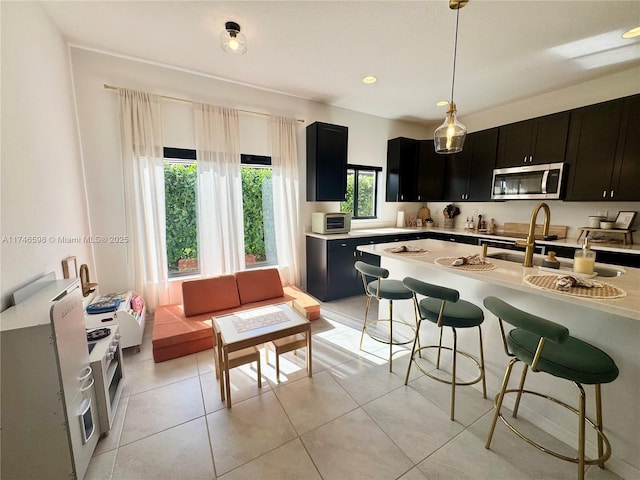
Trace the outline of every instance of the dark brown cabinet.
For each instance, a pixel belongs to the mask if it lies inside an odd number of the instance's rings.
[[[306,127],[307,171],[307,201],[344,201],[346,196],[347,172],[348,127],[319,122],[315,122]]]
[[[489,201],[491,197],[491,187],[493,170],[495,166],[498,141],[498,128],[472,133],[468,135],[462,152],[445,157],[444,165],[444,190],[443,199],[449,201]]]
[[[497,168],[535,164],[555,163],[563,161],[565,157],[570,116],[571,112],[567,111],[510,124],[499,127],[499,134],[498,153],[496,163]]]
[[[413,240],[427,238],[428,232],[351,238],[332,239],[310,236],[306,236],[307,286],[307,292],[322,301],[328,301],[363,294],[364,289],[360,274],[355,269],[354,265],[357,260],[380,266],[380,256],[357,251],[357,247],[363,245]]]
[[[359,275],[354,266],[355,262],[360,259],[356,250],[356,246],[370,243],[365,239],[343,239],[329,240],[313,237],[307,237],[306,241],[307,257],[307,291],[312,295],[322,301],[327,301],[357,295],[364,293],[362,282]],[[367,258],[366,262],[379,265],[379,256],[373,259]]]
[[[422,141],[403,137],[399,137],[388,141],[387,155],[386,202],[416,202],[441,199],[442,195],[443,165],[443,157],[435,153],[432,140]]]
[[[622,116],[624,108],[624,100],[618,100],[592,105],[574,110],[572,114],[567,153],[567,161],[569,165],[569,178],[565,200],[581,201],[614,199],[619,177],[616,173],[616,153],[619,136],[623,133],[621,129]]]
[[[623,105],[623,115],[618,139],[614,169],[614,175],[610,192],[611,198],[618,201],[640,201],[640,190],[638,186],[640,178],[640,94],[625,99]]]

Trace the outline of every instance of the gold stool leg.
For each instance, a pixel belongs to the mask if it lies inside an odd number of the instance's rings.
[[[576,383],[575,384],[578,389],[580,397],[579,400],[579,423],[578,427],[579,433],[578,458],[578,480],[584,480],[585,468],[585,393],[583,388],[580,384]]]
[[[455,404],[455,397],[456,375],[456,368],[457,346],[457,333],[455,328],[452,328],[453,338],[453,347],[452,351],[453,355],[452,374],[451,389],[451,398],[450,415],[450,419],[454,422]]]
[[[437,357],[436,368],[439,369],[440,367],[440,363],[441,353],[442,343],[443,327],[440,327],[439,340],[438,350]]]
[[[518,393],[514,407],[514,409],[512,415],[516,419],[522,394],[526,377],[528,370],[528,364],[524,364],[524,365],[518,390]]]
[[[412,345],[411,354],[409,360],[404,384],[407,385],[413,360],[415,354],[416,346],[419,345],[419,334],[421,322],[422,320],[419,315],[419,309],[416,294],[415,296],[415,292],[413,296],[414,306],[414,313],[416,322],[416,326],[414,340]],[[418,353],[421,358],[421,353],[419,349]]]
[[[596,383],[595,388],[595,394],[597,422],[597,428],[599,432],[603,431],[602,411],[601,398],[601,385]],[[603,440],[601,435],[598,435],[598,457],[603,459]],[[604,469],[604,463],[605,463],[602,459],[599,463],[599,467]]]
[[[373,297],[367,293],[367,300],[365,308],[365,313],[363,325],[360,342],[359,349],[362,350],[362,345],[365,332],[367,324],[368,314],[368,313],[370,306],[371,301]]]
[[[393,345],[393,301],[389,299],[389,371],[392,372]]]
[[[482,332],[480,325],[478,326],[479,336],[480,355],[481,361],[481,372],[482,378],[483,398],[485,399],[487,398],[486,387],[485,366],[484,359],[483,347]]]
[[[486,449],[489,449],[491,443],[495,428],[497,420],[499,416],[505,392],[507,388],[509,380],[513,366],[518,360],[517,358],[513,358],[509,363],[506,370],[500,392],[497,397],[495,404],[495,411],[494,415],[485,446]]]

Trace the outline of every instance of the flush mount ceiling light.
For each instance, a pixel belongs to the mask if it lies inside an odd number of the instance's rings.
[[[220,34],[221,48],[228,53],[239,55],[244,54],[247,50],[247,41],[245,36],[241,33],[239,24],[231,21],[225,22],[225,31]]]
[[[460,9],[467,4],[469,0],[449,0],[449,5],[450,9],[456,10],[456,24],[454,50],[451,95],[445,120],[442,125],[435,130],[434,137],[434,144],[436,153],[443,154],[457,153],[462,150],[466,134],[466,127],[456,120],[456,106],[453,100],[455,77],[459,16]]]
[[[372,84],[377,82],[377,77],[373,75],[368,75],[364,77],[363,76],[362,82],[366,84]]]

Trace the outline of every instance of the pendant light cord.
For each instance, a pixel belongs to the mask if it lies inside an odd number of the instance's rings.
[[[458,32],[460,5],[459,4],[456,13],[456,25],[455,34],[454,49],[453,68],[452,79],[451,98],[450,103],[453,103],[454,93],[455,76],[456,64],[457,52]]]

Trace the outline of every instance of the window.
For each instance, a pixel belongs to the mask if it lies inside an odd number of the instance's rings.
[[[241,171],[242,181],[244,225],[245,259],[247,267],[256,266],[277,265],[273,203],[273,195],[271,161],[272,157],[242,154],[241,159],[242,167]]]
[[[198,274],[200,272],[198,264],[197,184],[196,150],[164,147],[164,158],[166,226],[167,256],[169,277]],[[245,260],[247,267],[256,266],[277,265],[273,208],[271,157],[242,154],[241,158],[242,166],[241,170],[243,201]]]
[[[164,148],[164,155],[165,159],[164,166],[167,256],[169,277],[199,273],[198,260],[197,202],[197,175],[194,150],[171,148]]]
[[[359,219],[376,218],[377,212],[377,198],[378,174],[382,169],[380,167],[353,165],[349,164],[347,167],[347,189],[346,200],[340,204],[340,212],[351,212],[353,219]]]

